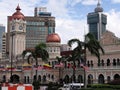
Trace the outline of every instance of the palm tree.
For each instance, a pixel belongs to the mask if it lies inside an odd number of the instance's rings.
[[[94,36],[90,33],[86,34],[88,35],[85,35],[84,47],[85,53],[86,55],[86,50],[87,48],[89,52],[90,51],[91,54],[96,56],[98,60],[98,66],[100,66],[100,53],[104,54],[105,53],[104,50],[100,44],[98,40],[96,40]],[[85,55],[85,57],[86,57],[86,56]],[[85,60],[86,60],[86,59],[85,58]]]
[[[87,33],[89,34],[85,35],[85,39],[84,42],[83,42],[78,39],[72,39],[68,41],[68,45],[71,46],[75,43],[77,43],[77,45],[73,50],[73,54],[75,59],[81,58],[79,59],[81,59],[84,53],[85,57],[84,58],[86,61],[86,52],[87,48],[88,50],[91,54],[96,56],[98,59],[98,65],[100,65],[100,50],[104,55],[104,51],[100,44],[91,33]]]
[[[28,58],[28,63],[30,63],[30,60],[29,62],[30,59],[29,60],[30,57],[31,55],[35,60],[36,66],[38,66],[38,58],[41,58],[43,62],[44,61],[47,61],[49,57],[49,55],[46,49],[46,47],[47,47],[45,43],[41,43],[37,45],[36,45],[34,49],[32,50],[27,50],[23,51],[22,56],[23,54],[23,59],[25,57],[26,53],[30,52],[31,54]],[[36,77],[36,81],[37,79],[37,69],[36,72],[36,76],[35,74]]]
[[[86,50],[88,49],[89,52],[93,55],[95,55],[98,59],[98,64],[100,67],[100,50],[104,55],[104,50],[103,49],[100,45],[100,44],[91,33],[87,33],[89,34],[85,35],[85,41],[83,42],[78,39],[72,39],[68,41],[68,45],[71,47],[74,43],[77,43],[77,45],[73,50],[73,52],[70,58],[71,61],[73,61],[74,68],[76,66],[75,63],[76,60],[80,61],[78,60],[84,60],[84,65],[86,62]],[[73,74],[75,77],[75,69],[73,69]],[[84,58],[83,56],[84,54]]]

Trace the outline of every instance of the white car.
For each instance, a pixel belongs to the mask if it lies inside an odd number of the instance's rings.
[[[69,84],[64,84],[64,86],[59,88],[58,90],[70,90]]]

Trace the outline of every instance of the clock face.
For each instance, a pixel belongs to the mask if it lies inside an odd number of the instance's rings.
[[[19,29],[22,30],[23,28],[22,24],[21,26],[20,24]]]

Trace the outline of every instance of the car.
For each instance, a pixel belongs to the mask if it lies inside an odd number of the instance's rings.
[[[80,90],[82,86],[83,88],[84,84],[82,83],[70,83],[68,84],[64,84],[64,86],[59,88],[58,90]]]

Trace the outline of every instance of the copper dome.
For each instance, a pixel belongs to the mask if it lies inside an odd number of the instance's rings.
[[[54,33],[50,34],[47,36],[46,42],[60,42],[61,40],[58,34]]]
[[[16,9],[16,12],[12,15],[12,19],[23,19],[24,21],[24,15],[19,11],[21,10],[19,6],[19,4]]]

